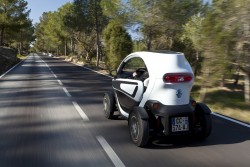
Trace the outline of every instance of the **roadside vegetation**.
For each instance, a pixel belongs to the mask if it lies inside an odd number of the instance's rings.
[[[30,48],[31,42],[34,41],[34,28],[32,24],[32,20],[30,20],[29,15],[30,11],[27,7],[28,2],[21,0],[0,0],[0,74],[2,73],[15,64],[20,61],[20,56],[16,55],[26,55]]]
[[[149,1],[145,0],[75,0],[71,3],[67,3],[54,12],[44,12],[39,21],[33,28],[28,17],[30,11],[27,8],[27,3],[23,0],[0,0],[0,6],[13,3],[17,5],[22,4],[23,8],[18,8],[24,21],[16,22],[21,25],[9,24],[15,20],[7,16],[5,8],[0,8],[0,35],[1,43],[15,48],[19,51],[29,51],[51,53],[58,56],[64,56],[67,60],[84,62],[82,64],[95,69],[111,71],[115,69],[120,61],[125,56],[133,51],[150,50],[170,50],[183,52],[190,63],[196,76],[196,82],[191,95],[198,101],[206,102],[215,111],[223,114],[250,123],[250,26],[249,18],[250,14],[250,0],[214,0],[208,4],[203,0],[178,1],[168,0]],[[12,27],[17,28],[19,33],[12,35],[13,30]],[[32,48],[28,47],[33,38]],[[34,37],[32,32],[34,29]]]
[[[245,102],[244,95],[244,83],[243,79],[244,77],[242,74],[237,85],[234,84],[235,80],[233,79],[226,79],[225,82],[225,86],[223,87],[218,86],[212,87],[207,90],[206,97],[204,101],[211,109],[214,112],[242,121],[248,123],[250,123],[250,104]],[[202,78],[196,76],[195,83],[191,92],[191,96],[195,99],[199,99],[199,97],[201,94],[202,82]]]

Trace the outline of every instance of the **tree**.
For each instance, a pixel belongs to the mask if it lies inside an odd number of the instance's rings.
[[[106,18],[103,14],[101,6],[101,0],[74,0],[73,4],[74,6],[73,15],[71,15],[71,16],[73,23],[72,25],[76,25],[75,29],[76,29],[78,33],[79,31],[88,34],[93,32],[93,28],[95,30],[96,38],[96,66],[99,66],[99,62],[101,58],[101,40],[100,42],[101,37],[100,37],[103,27],[105,27],[106,23]]]
[[[202,64],[203,79],[202,90],[200,98],[201,101],[204,101],[206,96],[206,91],[208,87],[217,86],[220,81],[220,86],[224,87],[225,76],[228,74],[230,65],[233,60],[234,55],[232,49],[235,43],[233,38],[235,31],[235,27],[229,21],[231,16],[232,4],[232,0],[224,1],[219,0],[217,1],[213,1],[213,5],[208,12],[203,22],[202,27],[203,25],[202,37],[201,46],[202,44],[203,56],[204,58]]]
[[[141,0],[140,1],[134,0],[130,0],[131,8],[131,15],[132,19],[135,23],[139,25],[139,28],[142,33],[145,42],[148,50],[155,49],[153,50],[162,49],[167,49],[171,50],[171,49],[175,48],[180,51],[178,46],[181,42],[180,37],[183,30],[183,25],[188,21],[190,17],[201,12],[202,8],[203,8],[201,0],[182,1],[162,0],[155,1]]]
[[[202,40],[202,21],[205,19],[199,14],[192,16],[188,22],[183,26],[184,28],[182,39],[184,41],[187,39],[191,41],[192,42],[192,46],[195,50],[196,51],[194,67],[194,73],[196,77],[198,70],[198,69],[200,65],[201,56],[202,48],[202,44],[201,46]]]
[[[112,22],[109,23],[109,24],[103,32],[104,42],[105,42],[106,60],[106,64],[110,71],[117,69],[122,59],[127,55],[132,52],[133,48],[133,44],[131,38],[124,28],[118,23]]]
[[[250,10],[250,0],[236,0],[238,1],[233,1],[231,2],[234,7],[233,14],[230,20],[231,24],[233,25],[237,25],[237,29],[235,37],[236,45],[235,44],[236,56],[235,61],[237,66],[238,66],[245,75],[245,80],[244,89],[245,93],[244,94],[246,103],[250,103],[250,24],[249,20]]]
[[[24,27],[25,27],[27,22],[26,22],[30,12],[30,10],[27,10],[27,2],[23,0],[0,0],[0,46],[7,42],[4,41],[5,37],[5,34],[9,31],[19,30]]]
[[[62,53],[66,56],[67,55],[68,41],[72,40],[73,34],[70,29],[66,26],[64,20],[65,18],[71,10],[72,8],[72,3],[67,3],[57,10],[59,11],[51,12],[45,12],[40,19],[40,23],[36,25],[36,34],[37,38],[35,46],[40,49],[48,52],[50,51],[57,52],[57,54]]]
[[[35,47],[39,48],[39,50],[50,52],[55,52],[62,43],[61,42],[60,37],[58,33],[58,26],[57,21],[58,23],[56,12],[44,12],[41,18],[40,19],[40,23],[36,25],[36,32],[35,30],[36,38],[37,38],[36,41]]]
[[[113,21],[114,21],[124,26],[128,26],[129,23],[130,25],[131,19],[130,14],[131,12],[129,7],[129,3],[128,1],[118,0],[102,0],[101,3],[101,7],[104,15],[107,16],[107,19]]]
[[[57,33],[59,37],[63,42],[64,46],[64,54],[66,57],[68,50],[67,52],[68,45],[68,41],[70,41],[71,45],[71,52],[72,52],[74,47],[73,46],[73,33],[72,29],[71,29],[65,24],[64,20],[67,16],[73,9],[73,4],[71,3],[66,3],[66,4],[59,8],[57,12],[56,11],[57,16],[56,19],[57,29]]]
[[[28,51],[30,47],[31,42],[35,40],[34,35],[34,28],[32,24],[32,21],[28,19],[22,28],[14,32],[9,32],[9,40],[13,42],[10,44],[12,47],[17,49],[19,54],[22,54],[23,50]]]
[[[131,7],[130,12],[131,10],[130,18],[131,16],[131,21],[135,24],[137,24],[140,30],[143,35],[145,43],[147,50],[156,49],[152,45],[154,39],[163,34],[163,26],[164,22],[162,22],[163,18],[159,7],[160,6],[162,2],[160,1],[156,1],[140,0],[142,1],[131,0],[130,3]],[[163,44],[166,46],[167,44],[168,43]]]

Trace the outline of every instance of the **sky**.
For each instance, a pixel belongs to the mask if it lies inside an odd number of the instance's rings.
[[[30,17],[33,21],[33,25],[34,24],[40,21],[39,20],[40,16],[42,16],[43,12],[54,11],[55,11],[63,5],[68,2],[73,2],[73,0],[26,0],[28,3],[28,9],[31,9]]]

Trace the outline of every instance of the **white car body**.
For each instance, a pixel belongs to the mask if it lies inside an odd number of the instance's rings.
[[[194,80],[194,75],[191,67],[185,58],[183,53],[173,52],[166,53],[148,52],[136,52],[127,56],[120,65],[118,69],[118,74],[121,67],[122,69],[123,64],[127,62],[133,58],[139,57],[143,60],[148,70],[149,76],[144,82],[133,80],[135,82],[139,85],[131,85],[129,82],[131,82],[131,79],[122,79],[116,78],[113,80],[118,80],[123,82],[120,87],[125,92],[131,95],[137,89],[138,89],[135,97],[134,98],[135,101],[140,102],[138,106],[143,107],[148,100],[156,100],[160,102],[165,105],[184,105],[189,104],[190,100],[190,92],[192,88]],[[174,83],[167,83],[163,81],[163,76],[168,73],[186,73],[192,76],[192,80],[188,82]],[[129,114],[123,110],[118,101],[118,105],[119,109],[123,116],[128,117]],[[112,87],[117,91],[121,91],[120,89],[116,89],[116,87]],[[146,86],[147,88],[145,93],[143,87]]]
[[[154,52],[136,52],[129,55],[123,60],[117,70],[117,74],[112,81],[113,90],[104,94],[103,102],[104,106],[104,113],[106,118],[112,119],[117,108],[123,117],[127,118],[128,122],[130,136],[135,145],[142,147],[147,144],[150,136],[171,136],[194,135],[198,138],[203,139],[207,138],[210,134],[212,129],[211,111],[204,103],[197,103],[189,96],[194,82],[194,75],[191,66],[185,58],[183,53],[168,51],[158,51]]]

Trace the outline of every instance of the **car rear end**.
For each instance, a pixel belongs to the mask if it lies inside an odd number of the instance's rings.
[[[151,61],[150,67],[148,67],[152,75],[150,79],[151,85],[151,91],[148,95],[146,104],[145,105],[155,117],[154,123],[155,129],[160,130],[163,134],[167,136],[172,135],[178,135],[189,134],[193,131],[194,113],[195,107],[190,98],[190,92],[192,88],[194,80],[194,75],[191,67],[182,53],[166,54],[160,53],[155,55],[155,59]]]

